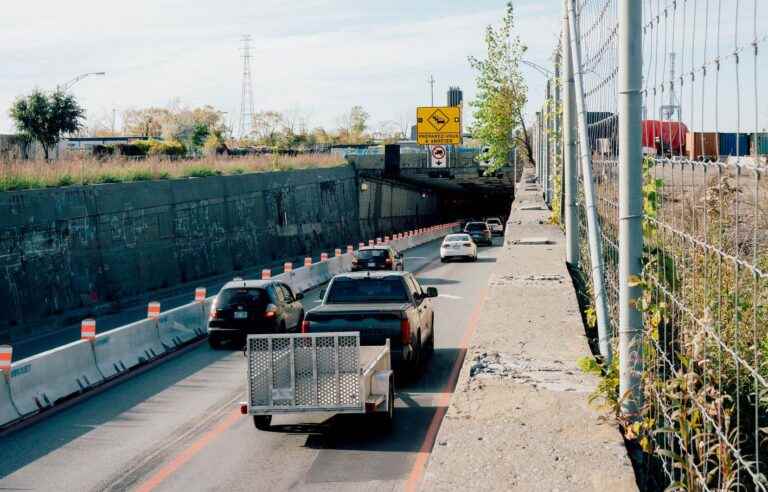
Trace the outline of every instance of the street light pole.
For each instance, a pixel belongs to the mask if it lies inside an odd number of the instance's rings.
[[[64,92],[67,91],[76,84],[82,80],[90,76],[105,76],[107,72],[90,72],[79,75],[63,84],[57,86],[57,90]]]

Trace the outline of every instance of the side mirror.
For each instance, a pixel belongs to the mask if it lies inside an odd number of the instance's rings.
[[[437,297],[438,297],[438,292],[437,288],[433,287],[429,287],[427,288],[426,297],[432,298]]]
[[[295,295],[295,299],[298,300],[302,300],[304,297],[303,293],[296,293]]]

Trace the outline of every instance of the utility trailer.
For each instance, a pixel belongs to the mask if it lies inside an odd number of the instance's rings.
[[[391,425],[394,407],[394,379],[391,367],[389,339],[381,346],[361,346],[359,332],[333,332],[310,334],[268,334],[248,336],[246,348],[247,362],[247,401],[241,404],[241,413],[253,416],[255,428],[262,430],[269,429],[273,415],[321,412],[355,414],[370,414],[386,427]]]

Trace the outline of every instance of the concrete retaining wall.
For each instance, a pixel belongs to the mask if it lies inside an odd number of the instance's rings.
[[[18,340],[84,317],[93,309],[127,301],[153,291],[346,244],[355,244],[362,237],[375,237],[391,232],[436,222],[437,200],[389,183],[368,182],[368,191],[361,191],[355,172],[349,165],[331,169],[312,170],[64,188],[3,193],[0,197],[0,342]]]

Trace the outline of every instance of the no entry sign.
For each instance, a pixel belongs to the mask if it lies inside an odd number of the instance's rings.
[[[446,147],[442,145],[435,145],[430,147],[431,161],[431,168],[447,168],[448,159],[448,155]]]

